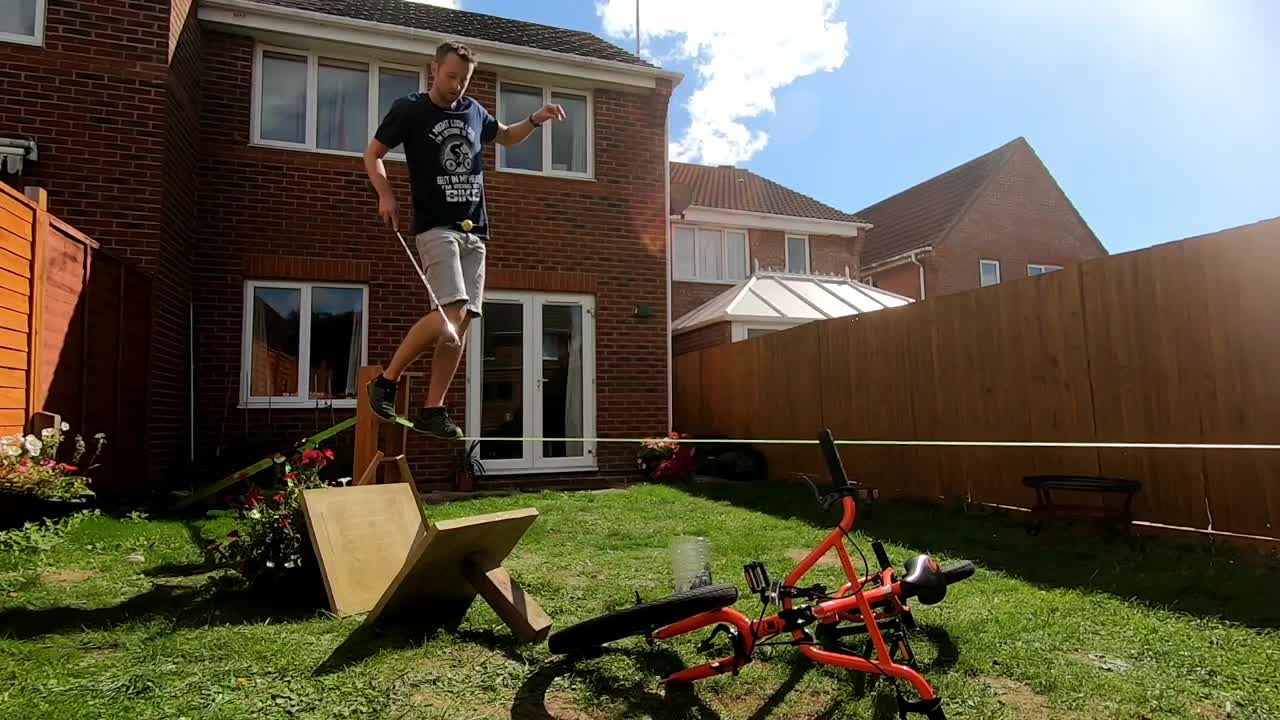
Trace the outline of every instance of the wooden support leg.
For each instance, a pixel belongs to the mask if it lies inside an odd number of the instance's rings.
[[[463,573],[480,596],[494,609],[496,613],[510,628],[517,639],[522,643],[542,642],[549,633],[552,622],[533,597],[527,595],[506,569],[501,565],[490,561],[483,555],[469,555],[464,562]]]
[[[384,459],[384,455],[382,451],[377,451],[374,457],[355,484],[358,486],[376,484],[377,472]]]

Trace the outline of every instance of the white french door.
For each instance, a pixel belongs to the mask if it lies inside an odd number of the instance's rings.
[[[466,426],[468,437],[502,438],[482,441],[475,454],[483,462],[486,472],[511,473],[596,468],[596,447],[588,438],[595,437],[596,425],[594,300],[588,295],[487,291],[483,316],[474,320],[468,333]]]

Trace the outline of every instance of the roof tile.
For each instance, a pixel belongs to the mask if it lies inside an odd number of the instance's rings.
[[[704,207],[847,222],[863,222],[857,216],[843,212],[747,170],[729,166],[712,166],[675,162],[670,162],[671,182],[689,185],[691,190],[691,204]]]
[[[456,36],[503,43],[649,67],[653,65],[631,53],[590,33],[403,0],[253,0],[262,4],[439,32]]]
[[[868,233],[861,259],[863,267],[937,242],[969,205],[971,200],[993,175],[1003,166],[1019,145],[1026,145],[1026,139],[1019,137],[1005,145],[885,199],[859,212],[860,216],[874,226]]]

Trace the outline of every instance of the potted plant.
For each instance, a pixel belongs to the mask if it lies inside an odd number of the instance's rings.
[[[637,456],[638,467],[648,480],[665,481],[671,480],[684,481],[691,479],[695,471],[694,450],[692,446],[680,444],[679,440],[689,438],[688,434],[672,432],[669,437],[643,441]]]
[[[454,486],[459,492],[470,492],[475,489],[476,478],[483,478],[485,472],[483,464],[475,455],[479,441],[473,441],[467,445],[466,451],[459,456],[453,472]]]
[[[24,522],[41,518],[54,519],[69,516],[86,508],[95,494],[90,488],[91,479],[84,473],[96,466],[95,462],[106,440],[102,432],[94,436],[98,446],[85,469],[78,466],[87,448],[83,438],[77,434],[74,449],[68,461],[59,461],[57,455],[70,426],[64,422],[58,427],[43,429],[38,436],[15,434],[0,438],[0,522],[6,528],[18,527]]]

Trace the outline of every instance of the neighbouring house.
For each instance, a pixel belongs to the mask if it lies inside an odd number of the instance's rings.
[[[782,272],[759,272],[733,286],[711,300],[677,319],[673,325],[673,354],[678,355],[722,344],[746,340],[814,321],[848,317],[909,304],[911,299],[845,277],[794,274]]]
[[[470,92],[503,121],[516,122],[547,101],[564,105],[569,121],[539,130],[524,144],[508,151],[489,150],[485,157],[492,224],[485,317],[476,324],[449,400],[471,436],[576,438],[657,435],[669,429],[669,348],[667,298],[669,97],[681,78],[587,33],[399,0],[185,0],[149,3],[120,0],[11,0],[19,15],[0,32],[0,64],[6,71],[0,135],[36,147],[18,175],[0,173],[6,183],[47,188],[50,210],[155,277],[148,394],[148,458],[138,468],[156,490],[176,489],[245,464],[354,414],[359,366],[387,362],[397,342],[426,307],[425,291],[396,237],[380,223],[359,153],[393,99],[428,87],[430,54],[445,38],[467,42],[480,57]],[[625,445],[528,440],[484,443],[477,451],[492,482],[596,484],[635,472],[634,448]],[[419,483],[446,486],[457,447],[409,435],[408,458]],[[410,208],[406,168],[394,151],[387,164],[408,225]],[[426,377],[417,378],[413,403],[421,403]]]
[[[872,224],[861,247],[858,277],[875,286],[917,299],[962,291],[1056,270],[1073,263],[1109,254],[1024,137],[1020,137],[1003,146],[857,212],[858,217]]]
[[[678,319],[759,271],[778,271],[799,275],[820,274],[858,277],[859,251],[868,223],[750,171],[732,166],[711,166],[674,162],[670,164],[672,208],[671,238],[671,318]]]

